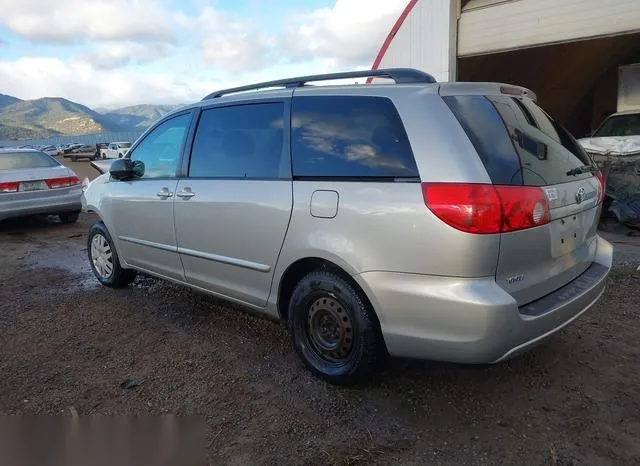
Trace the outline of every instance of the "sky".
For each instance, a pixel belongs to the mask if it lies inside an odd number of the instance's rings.
[[[0,92],[24,99],[44,97],[62,97],[93,107],[108,108],[146,103],[153,104],[181,104],[198,100],[216,89],[299,75],[370,68],[377,52],[408,0],[54,0],[0,0]]]

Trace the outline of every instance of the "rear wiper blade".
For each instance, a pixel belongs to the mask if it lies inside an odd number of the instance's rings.
[[[568,176],[574,176],[585,173],[589,172],[594,173],[598,171],[598,167],[591,165],[585,165],[583,166],[577,167],[570,170],[566,172],[567,177]]]

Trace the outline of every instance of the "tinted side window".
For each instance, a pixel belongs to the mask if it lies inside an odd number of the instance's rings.
[[[189,177],[250,178],[277,178],[288,166],[283,159],[285,151],[283,130],[284,112],[284,103],[279,102],[250,104],[208,109],[202,112],[198,125],[191,154]]]
[[[494,184],[507,185],[521,185],[523,181],[519,157],[500,116],[490,101],[482,96],[462,95],[460,96],[446,96],[442,98],[454,114],[469,137]]]
[[[177,168],[179,163],[183,145],[191,119],[191,114],[184,114],[167,120],[160,124],[149,133],[145,137],[136,147],[129,157],[133,160],[143,162],[144,166],[144,171],[142,178],[172,177],[176,175]]]
[[[517,104],[515,98],[504,96],[490,96],[488,97],[502,117],[513,140],[521,162],[524,185],[541,186],[557,184],[588,178],[592,176],[589,172],[576,176],[567,176],[567,171],[577,167],[592,163],[577,142],[560,124],[551,118],[533,102],[527,99],[520,100]],[[530,124],[528,120],[531,116],[535,121],[535,125]],[[522,105],[528,112],[523,111]]]
[[[393,103],[387,98],[363,96],[305,96],[294,97],[292,111],[292,133],[291,138],[293,162],[293,174],[297,177],[338,177],[351,178],[418,177],[418,173],[406,132]]]

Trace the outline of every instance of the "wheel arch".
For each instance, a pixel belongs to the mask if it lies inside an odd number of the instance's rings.
[[[325,258],[314,256],[298,259],[289,265],[284,272],[281,277],[277,291],[277,297],[276,304],[279,317],[286,322],[288,322],[288,311],[289,303],[296,285],[304,276],[311,272],[318,270],[323,270],[331,272],[335,274],[344,280],[353,287],[363,301],[373,312],[378,330],[381,332],[381,325],[379,315],[375,301],[370,298],[370,290],[366,289],[357,278],[357,275],[353,275],[335,262]]]

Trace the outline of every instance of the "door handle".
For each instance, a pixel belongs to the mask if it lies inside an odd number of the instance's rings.
[[[188,199],[195,196],[195,193],[188,187],[186,187],[180,191],[176,193],[176,197],[177,196],[184,199]]]
[[[169,188],[164,188],[156,194],[158,198],[165,199],[172,197],[173,195],[174,194],[167,189]]]

